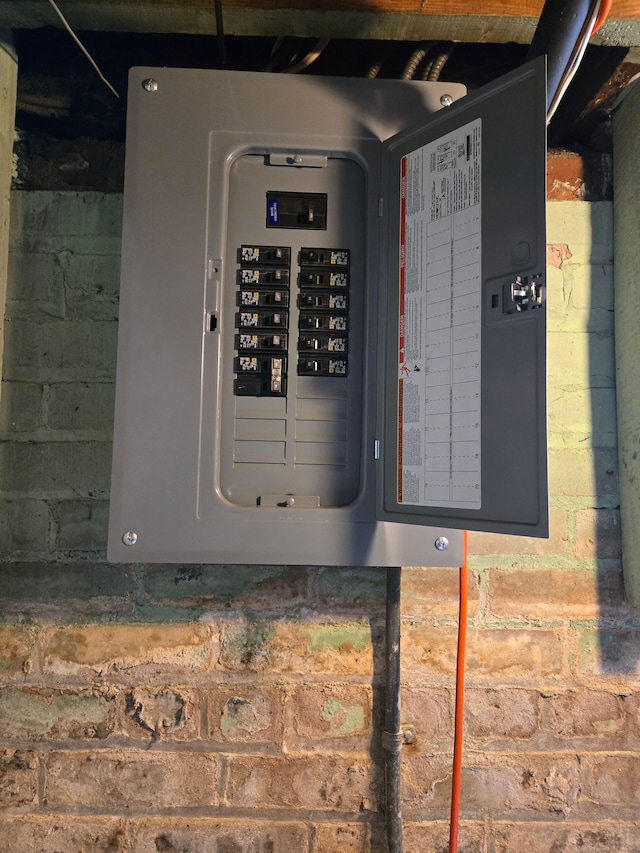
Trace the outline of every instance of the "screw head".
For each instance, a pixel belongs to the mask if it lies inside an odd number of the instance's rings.
[[[451,106],[453,102],[453,98],[451,95],[447,94],[443,94],[440,98],[440,102],[443,107],[449,107]]]
[[[158,89],[158,82],[152,78],[147,78],[142,81],[142,87],[148,92],[156,92]]]
[[[138,534],[132,531],[128,531],[123,534],[122,539],[123,544],[127,546],[132,546],[136,544],[138,539]]]
[[[436,549],[440,551],[443,551],[447,549],[449,544],[447,537],[441,536],[436,539],[434,544]]]

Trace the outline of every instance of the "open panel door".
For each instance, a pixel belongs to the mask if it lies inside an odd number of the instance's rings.
[[[381,449],[378,482],[378,517],[386,520],[545,537],[548,533],[546,422],[545,224],[546,102],[545,62],[541,57],[437,114],[427,125],[403,132],[384,143],[385,161],[383,182],[384,220],[380,330],[384,386],[380,411]]]

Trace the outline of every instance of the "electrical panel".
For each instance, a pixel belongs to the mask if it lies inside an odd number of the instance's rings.
[[[116,411],[108,555],[111,560],[342,565],[460,565],[463,528],[547,536],[544,251],[546,81],[542,59],[469,96],[458,84],[149,68],[131,69],[129,94]]]

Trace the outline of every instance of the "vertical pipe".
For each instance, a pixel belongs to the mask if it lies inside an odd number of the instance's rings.
[[[626,93],[613,118],[614,184],[614,304],[619,477],[623,569],[627,599],[635,607],[640,607],[640,550],[638,546],[640,526],[640,372],[638,368],[638,349],[640,337],[640,209],[638,202],[640,195],[640,165],[638,157],[638,141],[640,137],[640,83],[635,83]]]
[[[385,714],[383,738],[383,746],[387,752],[385,772],[387,835],[389,853],[404,853],[401,802],[401,757],[402,735],[400,728],[400,674],[401,670],[400,643],[401,628],[400,621],[400,601],[401,567],[389,567],[387,571],[385,667]]]

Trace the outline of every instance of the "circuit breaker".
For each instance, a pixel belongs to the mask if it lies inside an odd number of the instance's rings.
[[[546,92],[543,62],[535,62],[471,96],[458,84],[149,68],[130,71],[115,432],[108,555],[111,560],[344,565],[458,565],[462,558],[462,528],[547,536],[544,277],[545,133]]]

